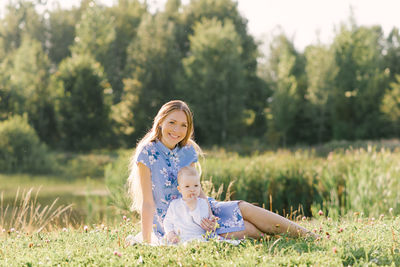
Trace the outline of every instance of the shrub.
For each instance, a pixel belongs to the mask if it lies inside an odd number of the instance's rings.
[[[105,178],[105,183],[110,193],[109,196],[109,200],[112,205],[118,208],[122,211],[128,212],[130,208],[131,202],[130,198],[128,194],[127,185],[127,179],[129,175],[128,165],[131,151],[124,151],[119,153],[120,154],[118,159],[112,163],[109,163],[105,168],[104,174]]]
[[[55,161],[50,156],[46,147],[45,144],[41,143],[37,134],[33,128],[28,123],[27,115],[22,116],[16,115],[0,123],[0,172],[20,172],[43,173],[49,172],[53,169]]]

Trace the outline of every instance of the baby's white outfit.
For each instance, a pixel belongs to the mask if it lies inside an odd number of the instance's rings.
[[[203,229],[202,229],[200,225],[203,218],[209,218],[209,208],[207,200],[202,198],[198,198],[196,207],[192,212],[188,207],[183,199],[179,198],[172,201],[169,206],[165,217],[163,222],[164,228],[166,234],[173,231],[180,237],[180,241],[183,242],[189,241],[195,239],[204,239],[202,235],[207,232]]]

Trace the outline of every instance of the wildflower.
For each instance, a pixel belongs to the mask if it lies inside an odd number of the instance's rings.
[[[86,233],[88,230],[88,226],[86,224],[83,228],[83,229]]]
[[[321,216],[324,214],[322,210],[319,210],[318,214]]]
[[[127,218],[124,214],[123,219],[125,222],[127,219]]]
[[[338,233],[339,233],[343,232],[343,228],[339,228]]]
[[[307,219],[304,215],[302,218],[302,221],[306,221]]]
[[[117,251],[114,251],[114,255],[115,255],[119,257],[120,257],[123,255]]]
[[[393,210],[393,208],[390,208],[389,211],[390,214],[392,214]]]
[[[337,253],[337,248],[335,247],[332,248],[333,253],[337,254],[335,253]]]
[[[63,232],[67,232],[68,230],[68,229],[64,227],[62,230]]]
[[[137,263],[140,264],[144,263],[143,262],[143,260],[142,256],[139,256]]]
[[[381,214],[379,218],[379,220],[382,220],[384,218],[384,214]]]
[[[15,228],[11,228],[10,230],[11,234],[13,232],[15,232]]]

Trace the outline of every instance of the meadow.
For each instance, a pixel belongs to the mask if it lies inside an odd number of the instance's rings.
[[[353,214],[337,220],[333,220],[324,216],[310,220],[300,221],[300,224],[316,232],[322,237],[318,240],[311,240],[287,238],[283,236],[265,236],[258,241],[248,239],[243,241],[237,246],[214,240],[202,243],[190,243],[186,245],[157,247],[145,245],[126,246],[123,241],[127,235],[138,231],[138,226],[130,221],[120,218],[120,223],[112,226],[101,224],[83,226],[77,229],[66,228],[49,232],[27,234],[14,230],[1,234],[0,251],[0,266],[161,266],[337,266],[400,266],[400,217],[395,215],[382,216],[378,218],[368,218]]]
[[[256,150],[251,146],[206,149],[204,158],[200,158],[203,175],[203,187],[207,194],[218,199],[244,199],[274,211],[293,220],[320,235],[318,240],[293,239],[285,236],[265,236],[260,240],[245,240],[238,246],[216,241],[189,244],[185,246],[154,247],[145,245],[127,246],[124,241],[126,236],[139,232],[138,215],[129,211],[129,200],[126,195],[127,166],[131,150],[107,151],[95,151],[89,154],[56,154],[58,165],[55,172],[47,175],[15,174],[0,174],[1,211],[0,216],[0,266],[75,265],[97,266],[102,265],[199,265],[218,266],[222,265],[243,266],[255,265],[274,266],[280,265],[355,266],[400,265],[400,195],[400,142],[396,140],[375,142],[337,142],[311,148],[297,147],[289,149]]]

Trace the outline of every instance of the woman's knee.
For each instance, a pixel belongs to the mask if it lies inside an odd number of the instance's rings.
[[[240,201],[238,204],[240,211],[244,219],[245,218],[246,218],[250,208],[251,208],[252,204],[249,203],[245,201]]]

